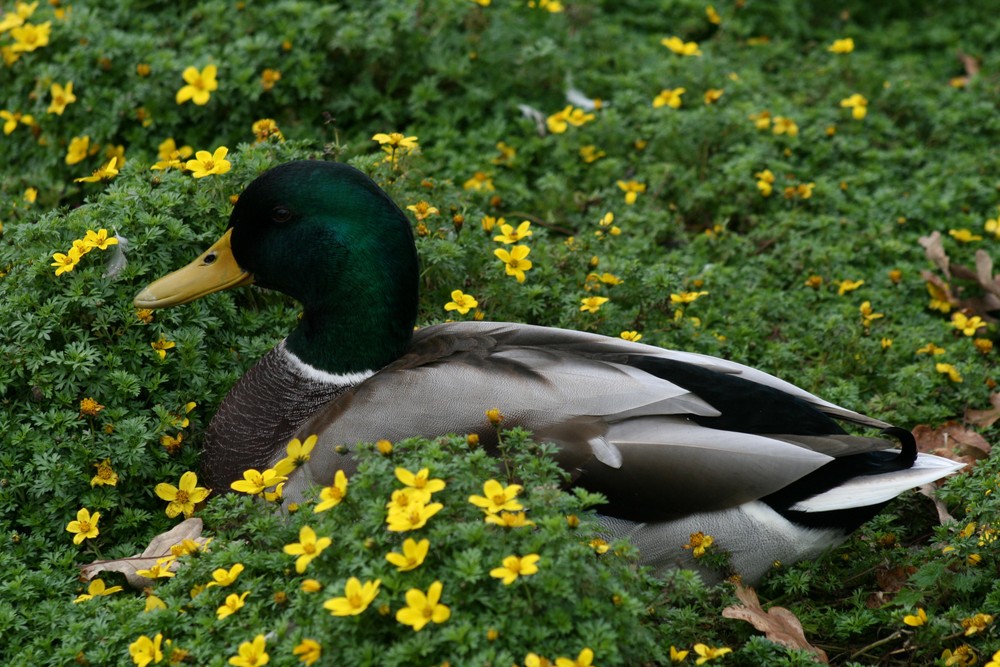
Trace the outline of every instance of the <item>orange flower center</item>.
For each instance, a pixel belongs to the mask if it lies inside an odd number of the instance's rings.
[[[303,551],[308,554],[312,554],[316,553],[316,545],[313,543],[307,543],[302,545]]]
[[[190,498],[188,492],[182,489],[179,489],[176,495],[175,502],[182,504],[187,504],[190,502]]]
[[[86,533],[91,531],[91,525],[89,521],[79,521],[80,533]]]

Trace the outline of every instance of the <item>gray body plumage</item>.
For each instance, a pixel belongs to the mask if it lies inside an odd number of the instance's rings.
[[[310,483],[330,484],[336,470],[354,471],[350,449],[359,442],[478,433],[484,446],[493,446],[495,434],[485,417],[485,410],[499,407],[506,427],[520,426],[559,446],[557,460],[571,475],[572,481],[608,495],[612,514],[616,505],[643,508],[644,517],[610,516],[603,518],[610,537],[628,537],[639,547],[642,562],[658,568],[696,565],[683,547],[692,532],[712,534],[718,545],[732,553],[734,568],[750,581],[759,577],[777,560],[789,562],[816,555],[847,537],[847,531],[836,528],[807,528],[792,522],[760,501],[843,455],[892,449],[890,440],[841,434],[758,434],[705,427],[694,419],[717,417],[720,411],[695,393],[633,365],[643,356],[671,359],[790,393],[826,415],[868,427],[882,428],[889,425],[830,403],[761,371],[712,357],[669,350],[581,332],[513,324],[452,322],[417,331],[406,354],[357,385],[302,372],[301,364],[280,344],[235,386],[210,428],[211,478],[220,483],[239,478],[245,468],[270,466],[284,456],[284,444],[292,437],[320,436],[310,461],[291,476],[285,488],[286,499],[299,500]],[[943,476],[957,467],[951,462],[922,454],[914,468],[871,478],[859,493],[834,489],[816,496],[824,511],[853,506],[882,503],[905,490]]]

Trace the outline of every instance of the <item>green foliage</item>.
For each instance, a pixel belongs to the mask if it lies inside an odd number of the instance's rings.
[[[221,294],[141,320],[130,300],[149,281],[192,260],[223,232],[232,197],[266,168],[293,159],[335,156],[371,174],[403,208],[425,201],[439,212],[414,223],[422,265],[421,324],[476,315],[612,334],[636,330],[644,342],[722,356],[762,368],[838,403],[902,425],[937,424],[987,406],[996,378],[993,341],[995,323],[965,337],[929,302],[922,271],[932,269],[917,239],[939,230],[953,262],[973,267],[976,249],[996,256],[996,234],[983,226],[997,215],[997,25],[981,7],[849,2],[833,9],[820,2],[716,3],[722,25],[709,24],[701,1],[570,3],[558,14],[520,2],[386,0],[366,3],[208,2],[38,4],[28,23],[52,22],[49,44],[12,59],[13,31],[0,32],[4,61],[0,109],[34,116],[0,137],[0,357],[0,662],[15,664],[128,664],[127,647],[140,634],[164,633],[200,663],[221,664],[256,633],[275,631],[276,664],[296,664],[289,651],[302,636],[332,636],[351,664],[521,664],[528,650],[574,658],[585,644],[597,652],[595,664],[636,664],[697,643],[733,647],[730,664],[803,664],[803,657],[759,639],[751,627],[718,616],[731,597],[725,586],[707,589],[688,571],[654,585],[629,569],[627,556],[594,557],[586,543],[591,524],[571,532],[560,517],[583,501],[556,491],[549,463],[520,464],[537,530],[505,533],[483,525],[462,498],[486,477],[490,463],[477,452],[454,454],[455,442],[399,446],[392,457],[366,456],[368,486],[352,480],[352,502],[322,515],[277,515],[246,499],[214,495],[201,511],[214,545],[158,589],[169,609],[141,615],[142,599],[129,592],[73,606],[82,588],[73,566],[99,558],[129,557],[173,524],[152,487],[196,469],[203,432],[227,388],[294,325],[297,307],[281,295],[249,290]],[[837,664],[931,662],[967,644],[983,661],[1000,647],[994,625],[967,636],[963,621],[998,608],[996,455],[947,483],[939,496],[958,522],[939,527],[930,500],[907,494],[825,560],[778,567],[760,586],[761,600],[790,608]],[[369,609],[372,624],[332,618],[316,602],[341,593],[347,576],[384,577],[382,597],[395,613],[409,583],[381,559],[397,542],[375,516],[400,461],[448,478],[447,520],[429,524],[434,555],[413,580],[423,590],[438,577],[454,618],[416,633]],[[504,273],[484,217],[531,222],[531,268],[522,285]],[[150,171],[166,138],[201,151],[230,146],[231,172],[197,179],[177,169]],[[306,596],[282,548],[305,522],[339,540],[310,566],[325,592]],[[188,588],[236,561],[247,564],[248,605],[228,620],[215,621],[220,589],[189,599]],[[504,555],[535,547],[557,567],[506,588],[483,573]],[[554,134],[543,120],[563,109],[568,84],[603,101],[592,120]],[[185,68],[217,65],[219,86],[205,106],[175,102]],[[72,271],[54,276],[53,256],[100,228],[129,242],[89,252]],[[418,137],[420,148],[391,165],[370,137],[384,131]],[[101,513],[100,536],[76,547],[65,527],[81,507]],[[104,164],[119,145],[128,161],[111,183],[74,183]],[[797,137],[758,128],[749,117],[766,111],[797,123]],[[60,115],[48,112],[52,84],[71,82],[77,99]],[[676,56],[659,43],[671,34],[700,43],[701,57]],[[947,83],[964,72],[955,49],[978,58],[982,67],[962,88]],[[465,316],[442,309],[458,288],[480,303]],[[252,124],[272,117],[284,135],[253,144]],[[651,106],[661,89],[686,88],[680,109]],[[961,300],[982,296],[974,280],[952,276],[949,287]],[[65,163],[70,141],[87,135],[92,151],[78,164]],[[98,464],[107,459],[119,477],[117,486],[90,485]],[[839,102],[857,92],[868,99],[867,116],[858,121]],[[633,180],[647,187],[630,206],[617,182]],[[855,52],[836,56],[826,47],[844,36],[856,40]],[[765,198],[756,184],[765,168],[774,174],[773,193]],[[588,295],[611,299],[592,314],[579,308]],[[918,628],[901,622],[919,606],[930,620]],[[80,414],[84,397],[105,406],[94,416]],[[967,229],[984,239],[962,243],[949,230]],[[943,361],[962,373],[957,383],[935,368]],[[862,302],[885,316],[863,324]],[[940,357],[916,353],[930,342],[946,350]],[[856,291],[837,293],[843,280],[865,281]],[[162,361],[151,343],[174,342]],[[702,98],[712,88],[726,91],[710,106]],[[670,295],[709,293],[684,305]],[[264,70],[282,74],[266,91]],[[815,182],[809,199],[794,188]],[[520,105],[539,111],[541,127]]]

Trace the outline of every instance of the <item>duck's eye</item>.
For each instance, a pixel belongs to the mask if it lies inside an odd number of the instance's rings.
[[[218,259],[217,254],[214,252],[208,254],[204,257],[203,264],[207,265],[212,264]]]
[[[292,215],[290,210],[282,206],[276,206],[272,211],[272,220],[277,223],[286,223],[291,219]]]

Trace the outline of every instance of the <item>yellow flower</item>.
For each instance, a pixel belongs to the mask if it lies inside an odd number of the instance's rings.
[[[460,290],[455,290],[451,292],[451,301],[445,304],[444,308],[447,312],[454,310],[463,315],[467,314],[470,310],[478,307],[478,302],[473,296],[465,294]]]
[[[315,531],[310,526],[300,527],[299,542],[286,545],[282,548],[285,554],[298,556],[295,566],[298,573],[302,574],[310,562],[332,544],[332,538],[326,537],[317,539]]]
[[[494,255],[504,263],[505,267],[506,275],[515,277],[518,283],[523,283],[525,280],[525,272],[531,269],[533,265],[531,261],[526,259],[530,251],[530,247],[523,245],[515,245],[508,251],[504,249],[498,249],[494,250]]]
[[[701,56],[702,54],[696,42],[685,42],[677,36],[661,39],[661,44],[677,55],[686,56]]]
[[[550,132],[554,134],[559,134],[563,133],[567,130],[569,125],[578,127],[597,118],[594,114],[585,112],[584,110],[575,108],[571,105],[568,105],[560,111],[547,117],[546,124]]]
[[[813,182],[796,185],[795,192],[797,196],[803,199],[809,199],[811,198],[816,184]]]
[[[954,650],[954,652],[950,649],[945,649],[941,655],[941,659],[946,667],[970,667],[976,664],[977,660],[976,654],[969,645],[963,644]]]
[[[556,661],[556,667],[592,667],[594,655],[592,650],[589,648],[584,648],[575,660],[563,657],[558,657]]]
[[[496,514],[502,511],[519,511],[525,508],[515,499],[523,487],[514,483],[505,487],[495,480],[485,481],[483,488],[484,496],[473,495],[468,498],[469,502],[491,514]]]
[[[166,609],[165,603],[157,596],[151,594],[147,596],[144,608],[144,613],[148,613],[157,609]]]
[[[771,112],[765,110],[756,114],[752,114],[748,117],[754,122],[755,126],[758,130],[768,130],[771,126],[772,121]]]
[[[138,639],[129,645],[129,653],[134,663],[139,667],[145,667],[151,663],[158,663],[163,659],[163,655],[161,647],[162,641],[162,633],[158,633],[151,639],[145,635],[141,635]]]
[[[541,557],[537,554],[529,554],[522,557],[516,555],[512,555],[504,558],[501,567],[495,568],[490,571],[490,576],[496,578],[501,579],[504,585],[511,585],[519,576],[528,576],[538,572],[537,563]]]
[[[953,365],[945,363],[937,363],[935,366],[935,370],[939,373],[947,375],[952,382],[959,383],[963,382],[963,378],[957,369]]]
[[[606,152],[598,149],[594,144],[582,146],[579,150],[579,154],[581,158],[585,163],[590,164],[606,156]]]
[[[866,117],[868,101],[865,97],[859,94],[852,94],[850,97],[840,100],[840,106],[843,108],[851,108],[853,118],[857,120],[861,120]]]
[[[981,613],[978,613],[973,616],[962,620],[962,625],[965,629],[964,636],[970,636],[976,634],[985,630],[988,626],[992,624],[994,619],[993,615]]]
[[[588,297],[581,299],[580,311],[587,311],[591,313],[596,313],[604,303],[610,300],[606,297],[592,296],[594,297]]]
[[[66,531],[74,533],[73,543],[79,545],[86,539],[96,538],[99,534],[98,522],[100,517],[100,512],[94,512],[92,516],[87,508],[81,508],[77,514],[77,519],[69,522],[66,527]]]
[[[172,519],[182,512],[188,519],[193,514],[196,504],[203,501],[210,493],[209,489],[197,486],[197,474],[191,471],[187,471],[181,475],[178,488],[162,482],[157,484],[154,490],[157,496],[169,502],[165,514]]]
[[[109,180],[118,174],[119,170],[115,167],[118,161],[118,157],[112,157],[105,165],[92,172],[91,176],[76,178],[73,182],[96,182],[104,180]]]
[[[525,667],[553,667],[554,663],[546,658],[533,653],[528,653],[525,658]]]
[[[923,608],[918,608],[916,615],[908,615],[904,616],[903,621],[907,626],[918,627],[924,625],[928,619],[926,612]]]
[[[969,229],[962,228],[964,229],[949,229],[949,235],[957,240],[957,241],[965,243],[982,240],[983,237],[972,233]]]
[[[89,582],[88,590],[86,594],[82,594],[72,601],[78,603],[98,597],[112,594],[122,590],[122,586],[106,587],[104,580],[97,578]]]
[[[218,89],[217,74],[217,67],[213,64],[205,66],[200,72],[195,66],[189,66],[183,71],[182,76],[187,85],[179,89],[175,98],[177,105],[190,101],[197,105],[202,106],[208,103],[212,92]]]
[[[712,5],[709,5],[706,9],[706,16],[709,22],[715,25],[721,25],[721,17]]]
[[[969,317],[959,311],[952,314],[951,325],[968,337],[974,336],[978,330],[986,326],[986,323],[978,316]]]
[[[451,614],[449,607],[439,603],[443,586],[440,581],[436,581],[431,584],[426,594],[418,589],[410,589],[405,595],[407,606],[397,611],[396,620],[401,623],[413,627],[414,631],[418,631],[431,622],[438,624],[446,622]]]
[[[79,411],[81,416],[88,416],[92,417],[97,415],[105,407],[92,398],[86,397],[80,401],[80,407]]]
[[[160,443],[166,450],[168,454],[175,454],[181,447],[183,439],[183,433],[179,433],[175,436],[171,436],[168,434],[161,435],[160,439]]]
[[[609,551],[610,547],[606,541],[600,538],[595,538],[590,540],[588,544],[598,554],[604,554]]]
[[[334,477],[334,481],[332,485],[324,488],[320,491],[320,501],[314,508],[313,512],[317,513],[325,511],[334,507],[340,503],[346,495],[348,484],[348,480],[343,470],[337,470]]]
[[[318,581],[314,579],[304,579],[301,585],[301,591],[308,593],[312,593],[319,592],[322,588],[322,584]]]
[[[652,104],[655,109],[663,106],[668,106],[676,110],[682,106],[682,96],[687,90],[682,87],[672,89],[663,89],[653,100]]]
[[[158,155],[159,161],[152,165],[151,170],[163,170],[171,168],[183,169],[185,164],[181,161],[190,157],[194,152],[191,146],[186,145],[178,148],[173,138],[168,138],[159,145],[158,150]]]
[[[983,666],[985,667],[1000,667],[1000,651],[997,651],[992,657],[990,661]]]
[[[367,609],[378,594],[381,580],[377,579],[363,583],[358,579],[352,576],[345,584],[345,597],[331,598],[322,604],[333,616],[345,616],[358,615]]]
[[[929,354],[934,356],[944,354],[946,350],[943,348],[939,347],[932,343],[927,343],[926,345],[920,348],[916,352],[916,354]]]
[[[188,160],[185,164],[185,168],[192,172],[193,177],[198,178],[202,178],[214,174],[219,175],[227,173],[231,168],[231,163],[225,159],[228,152],[228,148],[224,146],[220,146],[212,153],[205,151],[197,151],[193,160]]]
[[[491,425],[495,427],[499,425],[503,420],[504,416],[498,408],[492,408],[485,411],[486,416]]]
[[[231,483],[230,488],[236,491],[252,495],[260,495],[264,493],[265,489],[273,487],[288,480],[285,476],[278,475],[275,470],[270,468],[260,472],[254,469],[249,469],[243,472],[244,479]]]
[[[837,54],[844,54],[851,53],[854,49],[855,45],[852,38],[845,38],[841,39],[837,39],[828,47],[827,51]]]
[[[780,116],[775,116],[773,119],[773,126],[772,130],[775,135],[787,134],[789,137],[793,137],[797,136],[799,129],[796,123],[792,120],[788,118]]]
[[[65,110],[66,106],[77,101],[76,97],[73,93],[73,83],[68,81],[65,87],[58,83],[52,83],[50,90],[52,100],[50,105],[46,112],[52,114],[62,115]]]
[[[311,454],[318,440],[318,436],[316,434],[308,436],[303,443],[297,438],[292,439],[287,445],[286,450],[286,457],[277,462],[274,466],[274,469],[279,476],[287,476],[310,460]]]
[[[394,132],[392,133],[378,133],[373,136],[372,140],[376,141],[381,145],[394,149],[403,149],[408,151],[418,147],[417,141],[418,137],[414,136],[407,137],[400,133]]]
[[[618,180],[617,185],[621,190],[625,192],[625,201],[627,205],[631,205],[635,203],[639,193],[642,193],[646,191],[646,184],[632,180],[626,181]]]
[[[270,658],[266,651],[266,641],[264,635],[257,634],[252,642],[242,642],[238,650],[238,655],[229,658],[228,662],[235,667],[260,667],[268,663]]]
[[[228,570],[220,567],[212,572],[213,581],[207,583],[206,588],[215,586],[222,587],[226,587],[234,583],[240,574],[244,570],[244,566],[240,563],[236,563]]]
[[[234,594],[228,595],[224,603],[217,610],[217,620],[221,620],[231,615],[244,606],[244,601],[251,591],[246,591],[240,595]]]
[[[493,164],[510,164],[516,156],[517,152],[515,148],[506,144],[505,142],[501,141],[496,144],[496,147],[500,154],[491,160]]]
[[[723,95],[725,91],[722,89],[708,89],[704,94],[704,101],[706,105],[711,105],[718,101]]]
[[[517,243],[534,234],[530,229],[531,222],[526,220],[520,223],[516,230],[510,225],[501,223],[501,234],[493,238],[494,241],[509,245]]]
[[[406,208],[414,213],[415,218],[419,221],[423,221],[430,216],[439,214],[439,209],[431,205],[426,201],[420,201],[416,204],[407,206]]]
[[[10,135],[17,127],[19,123],[31,127],[34,123],[34,118],[29,114],[23,114],[20,112],[11,112],[7,110],[0,110],[0,118],[4,119],[3,131],[5,135]]]
[[[14,38],[15,42],[10,48],[13,54],[17,54],[34,51],[38,48],[48,45],[51,32],[51,22],[46,22],[41,24],[32,24],[26,23],[10,30],[10,35]]]
[[[862,318],[862,323],[865,328],[868,329],[874,320],[884,317],[884,314],[874,312],[869,301],[866,301],[861,304],[859,308]]]
[[[700,656],[696,661],[697,666],[732,652],[731,648],[721,647],[710,647],[704,644],[699,643],[694,645],[694,650]]]
[[[70,166],[79,163],[87,157],[89,150],[90,138],[86,135],[79,137],[73,137],[70,141],[65,159],[65,163]]]
[[[534,526],[534,522],[527,519],[524,511],[512,512],[503,511],[498,514],[487,513],[484,518],[484,522],[502,526],[506,528],[512,528]]]
[[[100,463],[94,465],[97,469],[97,474],[91,479],[90,484],[92,487],[98,485],[107,485],[116,486],[118,479],[117,473],[113,469],[109,459],[106,459]]]
[[[282,143],[285,139],[275,120],[268,118],[256,120],[252,125],[251,128],[255,138],[255,143],[261,143],[273,138]]]
[[[159,558],[155,564],[149,568],[135,571],[137,575],[151,579],[164,578],[170,578],[176,576],[171,569],[174,565],[176,561],[176,557],[172,555],[163,558]]]
[[[633,342],[637,342],[642,339],[642,334],[641,334],[634,330],[630,331],[626,330],[627,331],[623,331],[618,335],[624,340]]]
[[[426,504],[412,500],[405,510],[390,511],[386,520],[389,531],[398,532],[405,532],[418,529],[424,526],[428,520],[444,507],[441,503]]]
[[[670,650],[670,658],[671,662],[684,662],[689,653],[689,650],[680,650],[676,649],[672,644]]]
[[[407,487],[412,500],[419,502],[425,503],[429,501],[432,494],[444,489],[446,485],[444,481],[440,479],[429,479],[429,468],[424,468],[415,474],[406,469],[398,466],[395,470],[395,477]]]
[[[711,535],[707,535],[700,531],[689,535],[689,543],[683,545],[683,549],[690,549],[694,558],[699,558],[705,554],[706,550],[714,544],[714,539]]]
[[[480,191],[485,191],[489,192],[495,189],[492,181],[486,173],[477,170],[472,177],[464,182],[463,188],[467,190]]]
[[[757,186],[763,196],[767,197],[771,195],[773,191],[773,184],[775,181],[775,176],[769,169],[765,169],[753,175],[758,179]]]
[[[112,245],[117,245],[119,242],[115,236],[108,236],[107,230],[103,228],[97,231],[88,230],[83,241],[85,247],[89,249],[95,249],[106,250]]]
[[[402,553],[392,552],[386,555],[386,560],[397,567],[398,571],[402,572],[413,570],[423,563],[429,550],[429,540],[423,539],[417,542],[411,538],[407,538],[402,545]]]
[[[269,68],[265,68],[262,72],[261,77],[261,85],[264,91],[268,91],[272,90],[276,83],[280,80],[282,76],[279,70]]]
[[[993,343],[990,339],[982,338],[976,338],[973,342],[975,346],[979,352],[985,355],[990,353],[993,349]]]
[[[1000,239],[1000,214],[995,218],[987,219],[984,223],[984,230],[996,239]],[[1,116],[4,112],[0,112]]]
[[[849,280],[843,280],[838,282],[838,295],[842,295],[855,290],[864,284],[864,280],[853,281],[848,279]]]
[[[322,646],[316,641],[305,637],[297,646],[293,648],[293,655],[298,656],[301,662],[308,666],[318,661],[322,654]]]

